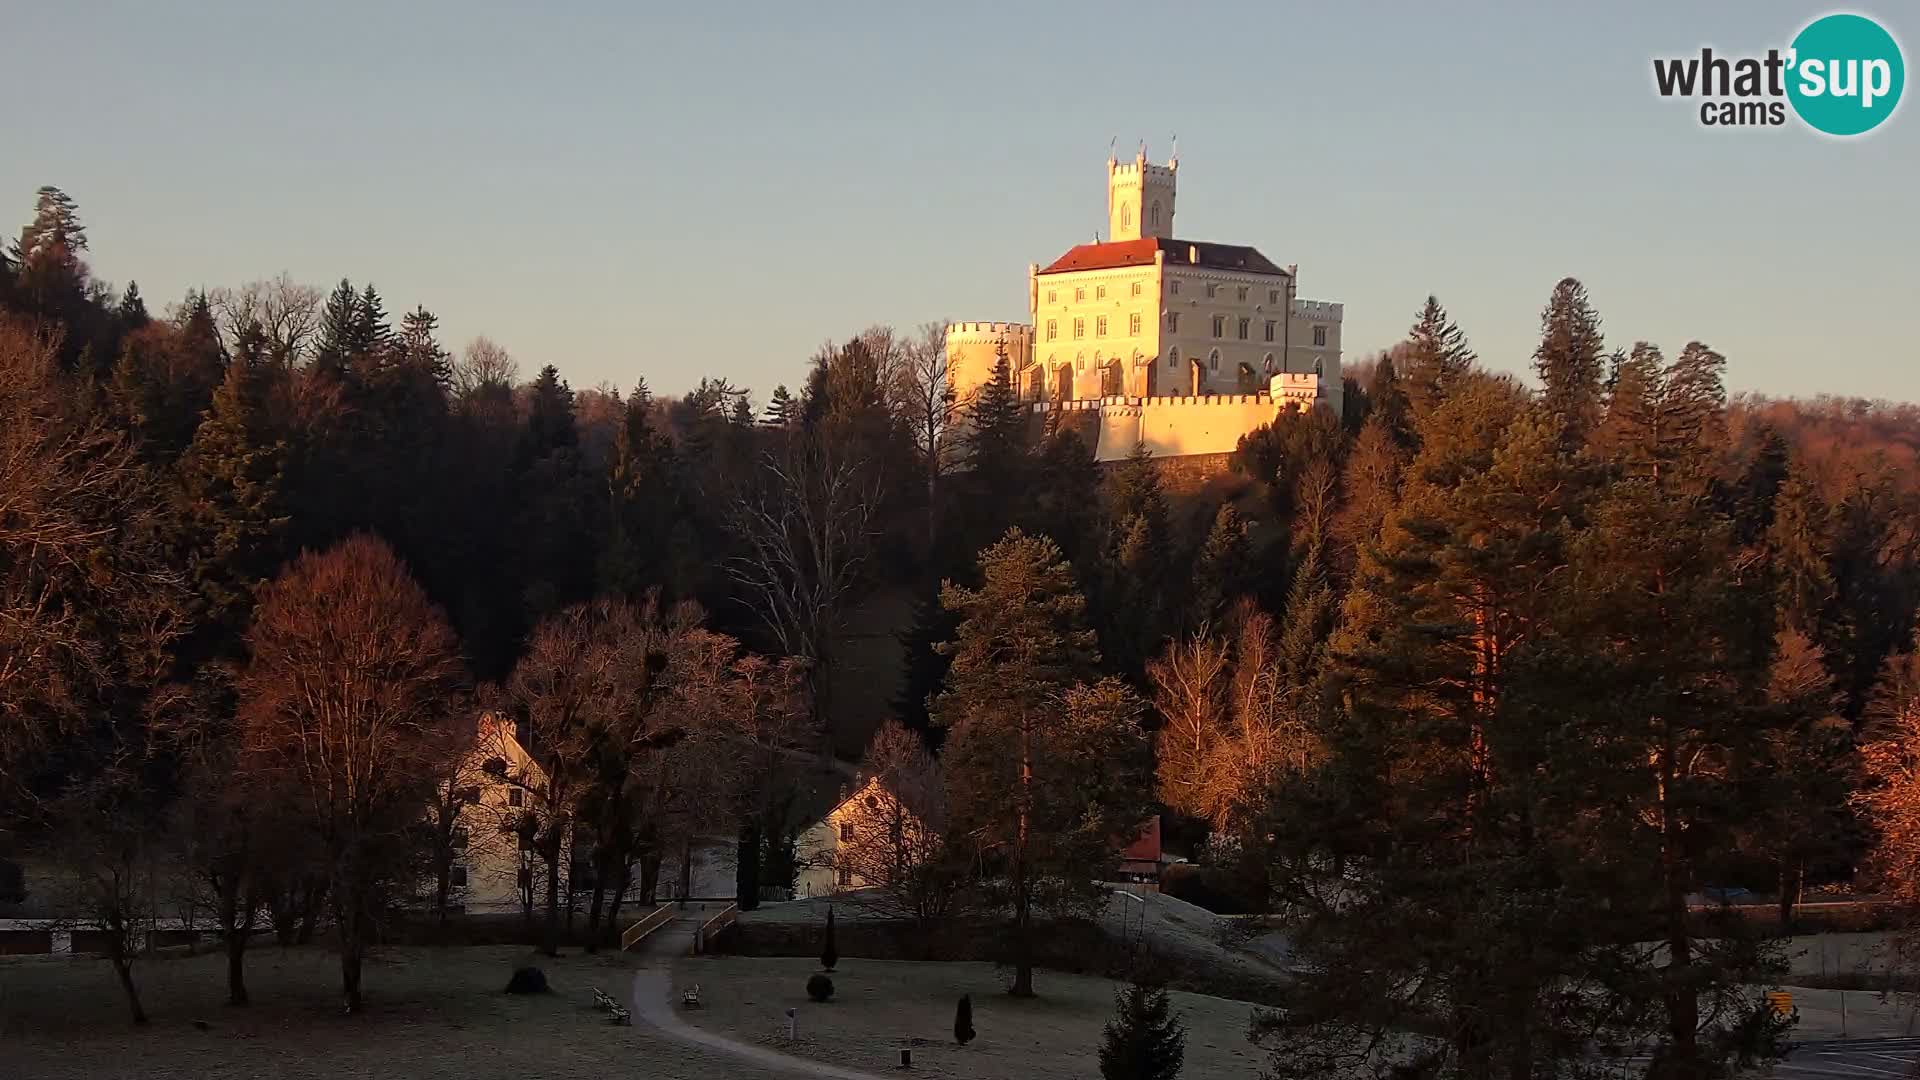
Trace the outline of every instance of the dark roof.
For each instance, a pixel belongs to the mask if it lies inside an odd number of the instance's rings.
[[[1156,250],[1166,252],[1166,264],[1191,265],[1287,277],[1287,272],[1250,246],[1149,237],[1136,240],[1078,245],[1046,267],[1041,274],[1152,264]]]

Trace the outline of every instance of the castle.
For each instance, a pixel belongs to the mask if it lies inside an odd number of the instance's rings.
[[[1149,163],[1143,148],[1131,163],[1108,158],[1108,241],[1077,245],[1046,266],[1029,266],[1028,323],[958,322],[946,327],[949,378],[959,401],[965,402],[992,378],[998,355],[1007,356],[1018,393],[1037,413],[1068,412],[1098,433],[1093,442],[1097,461],[1122,461],[1143,444],[1157,458],[1228,455],[1245,433],[1270,422],[1287,406],[1341,408],[1340,343],[1342,304],[1298,298],[1296,266],[1279,267],[1251,246],[1179,240],[1173,232],[1178,166],[1177,154],[1163,166]]]

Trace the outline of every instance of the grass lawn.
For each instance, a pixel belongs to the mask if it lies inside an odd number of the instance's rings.
[[[1098,1076],[1097,1053],[1103,1025],[1112,1014],[1114,983],[1108,979],[1036,971],[1037,999],[1017,1000],[1005,995],[1006,975],[987,963],[925,963],[844,959],[832,976],[836,994],[830,1003],[816,1005],[805,996],[806,977],[820,970],[816,959],[719,956],[678,961],[674,973],[676,995],[693,982],[701,985],[704,1007],[681,1012],[687,1022],[749,1042],[850,1068],[885,1074],[897,1064],[897,1047],[912,1044],[914,1075],[951,1078],[1018,1077],[1039,1080],[1082,1080]],[[1175,992],[1171,995],[1188,1029],[1184,1080],[1257,1077],[1262,1056],[1244,1037],[1251,1006],[1239,1001]],[[955,1004],[961,993],[972,994],[976,1039],[959,1048],[951,1038]],[[799,1038],[790,1044],[785,1035],[785,1009],[798,1009]]]
[[[534,961],[546,970],[553,993],[530,998],[501,993],[512,967],[531,956],[524,947],[384,949],[370,959],[363,978],[368,1011],[354,1018],[339,1013],[337,956],[321,949],[263,946],[249,956],[247,976],[253,1005],[239,1009],[225,1007],[225,957],[168,955],[143,960],[135,969],[151,1024],[133,1028],[109,964],[97,959],[0,958],[0,1077],[9,1080],[128,1077],[158,1080],[267,1077],[277,1080],[364,1077],[466,1080],[639,1077],[659,1078],[759,1077],[735,1060],[660,1038],[645,1027],[610,1027],[592,1006],[591,990],[597,986],[624,1003],[630,998],[632,958],[578,954]],[[206,1020],[211,1028],[198,1031],[193,1020]]]

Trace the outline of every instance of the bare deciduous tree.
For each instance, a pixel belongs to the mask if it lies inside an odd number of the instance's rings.
[[[851,593],[862,572],[871,547],[873,515],[880,499],[879,483],[855,462],[844,459],[828,439],[801,436],[765,456],[756,485],[730,505],[730,524],[746,551],[728,566],[733,576],[757,601],[753,608],[785,654],[805,662],[812,718],[824,729],[836,634]]]
[[[518,381],[518,366],[506,349],[488,338],[480,336],[469,342],[453,368],[453,391],[456,400],[467,401],[484,390],[511,391]]]
[[[963,906],[966,857],[948,848],[946,831],[949,825],[944,776],[922,740],[891,718],[878,729],[869,747],[861,774],[863,782],[837,811],[836,822],[839,832],[828,864],[843,878],[862,886],[851,901],[879,917],[912,920],[929,946],[933,932]]]
[[[928,507],[928,541],[932,542],[938,505],[938,491],[941,479],[957,465],[958,448],[952,445],[949,433],[958,410],[945,340],[945,323],[925,323],[918,336],[901,342],[894,392],[896,411],[907,420],[924,466]]]
[[[239,287],[216,289],[208,296],[219,316],[221,329],[229,352],[238,354],[240,334],[250,325],[259,327],[268,342],[268,356],[283,367],[295,367],[303,362],[318,330],[323,296],[318,288],[296,282],[285,272],[271,279],[256,280]]]
[[[412,839],[431,801],[433,780],[455,748],[453,714],[465,681],[452,631],[391,549],[374,537],[360,533],[322,554],[306,553],[261,593],[249,639],[252,658],[240,681],[245,748],[295,791],[321,842],[340,947],[345,1004],[350,1013],[361,1009],[361,968],[383,893],[410,872]]]

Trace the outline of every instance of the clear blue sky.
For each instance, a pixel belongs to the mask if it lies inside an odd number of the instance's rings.
[[[17,229],[39,184],[65,187],[90,225],[96,273],[118,284],[137,278],[150,304],[283,271],[314,284],[374,281],[394,312],[426,304],[454,346],[483,333],[506,345],[527,373],[550,361],[576,386],[647,380],[670,392],[717,373],[766,395],[778,381],[796,385],[814,347],[874,322],[1026,318],[1025,271],[1102,228],[1108,139],[1163,155],[1177,132],[1182,160],[1178,231],[1183,238],[1249,243],[1301,271],[1301,296],[1344,301],[1349,360],[1395,342],[1428,291],[1440,295],[1491,367],[1524,370],[1549,288],[1568,273],[1586,281],[1612,344],[1708,342],[1729,356],[1734,389],[1920,399],[1920,112],[1912,101],[1868,139],[1840,143],[1791,128],[1705,131],[1689,105],[1653,95],[1651,57],[1784,46],[1821,4],[1067,4],[774,3],[304,4],[219,0],[174,4],[0,1],[12,93],[0,120],[0,222]],[[1914,66],[1920,9],[1888,2],[1866,8],[1899,35]]]

